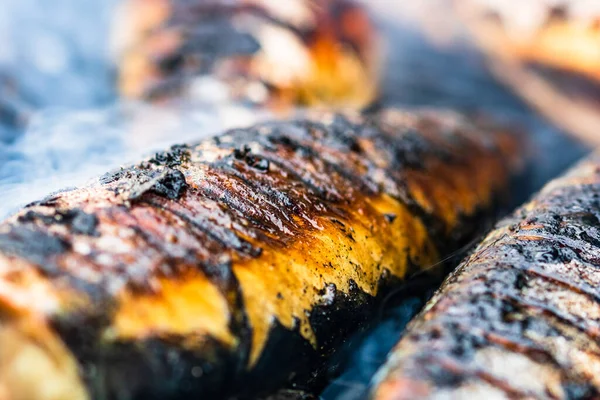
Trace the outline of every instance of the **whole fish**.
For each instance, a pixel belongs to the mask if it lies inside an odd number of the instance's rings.
[[[493,216],[495,207],[509,194],[511,181],[523,168],[524,145],[514,134],[486,123],[474,124],[456,114],[430,111],[411,112],[384,110],[371,115],[325,113],[294,121],[271,122],[229,132],[195,144],[176,146],[138,164],[108,174],[88,186],[60,192],[28,206],[0,226],[0,399],[106,399],[251,398],[291,382],[310,382],[314,373],[348,335],[362,327],[384,292],[417,271],[427,269],[469,240]]]

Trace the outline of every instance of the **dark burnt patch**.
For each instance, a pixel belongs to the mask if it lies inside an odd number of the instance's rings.
[[[336,349],[339,344],[339,337],[346,337],[350,334],[357,331],[357,327],[366,328],[368,322],[370,318],[370,312],[374,307],[376,303],[376,299],[360,290],[354,282],[351,282],[350,291],[347,293],[337,290],[335,286],[328,285],[319,291],[322,301],[311,311],[310,322],[318,341],[319,352],[324,356],[330,354]],[[344,324],[337,324],[333,325],[328,323],[333,315],[344,315]]]
[[[420,133],[416,127],[406,125],[399,129],[395,126],[380,121],[377,115],[367,119],[365,128],[361,131],[370,139],[375,143],[377,149],[385,153],[392,164],[388,167],[391,171],[406,168],[412,168],[418,170],[425,168],[425,162],[429,155],[449,163],[457,159],[448,150],[435,145]],[[395,136],[401,134],[403,139],[402,141],[395,140]]]
[[[148,204],[173,214],[188,224],[190,231],[197,230],[217,242],[221,246],[220,251],[222,252],[228,249],[236,251],[241,255],[253,257],[257,257],[262,253],[262,249],[253,245],[238,235],[226,225],[218,223],[218,218],[212,218],[195,214],[185,207],[176,207],[174,204],[166,202],[158,196],[155,197],[149,196],[143,200]],[[248,234],[251,238],[254,235]]]
[[[159,166],[162,166],[172,168],[182,165],[190,161],[191,154],[188,145],[173,145],[170,150],[166,151],[157,152],[149,161],[149,163]]]
[[[243,218],[249,222],[253,228],[261,232],[265,232],[276,240],[284,242],[293,235],[298,233],[301,227],[292,216],[297,215],[292,207],[286,207],[279,204],[273,204],[272,200],[287,201],[285,195],[271,197],[269,192],[276,192],[277,188],[270,188],[237,176],[236,172],[228,173],[222,168],[220,171],[210,172],[201,184],[201,190],[203,195],[212,200],[221,204],[229,212],[239,218]]]
[[[319,350],[315,350],[301,335],[298,328],[290,330],[282,326],[278,321],[274,321],[264,350],[254,368],[243,375],[234,388],[233,384],[228,394],[233,398],[248,400],[273,393],[284,387],[293,387],[299,389],[307,389],[315,386],[313,380],[319,378],[315,370],[324,363]],[[310,370],[302,367],[302,365],[311,365],[316,368]],[[291,368],[279,368],[283,364],[290,365]],[[261,379],[268,375],[270,379]]]
[[[395,214],[387,213],[385,214],[384,215],[385,219],[390,223],[393,223],[397,217]]]
[[[365,127],[353,123],[349,120],[340,115],[335,115],[332,122],[328,124],[324,124],[317,121],[304,120],[295,122],[296,126],[302,130],[307,131],[311,138],[330,147],[346,152],[351,152],[360,154],[364,153],[359,140],[363,135],[360,131]]]
[[[56,272],[56,266],[53,257],[64,254],[70,249],[70,244],[62,238],[43,231],[34,226],[28,225],[22,225],[10,226],[6,233],[0,233],[0,251],[5,254],[22,258],[31,262],[52,273]]]
[[[217,283],[217,286],[221,288],[230,289],[237,285],[232,269],[231,261],[229,260],[218,264],[210,265],[212,264],[203,265],[202,269],[210,280]]]
[[[259,171],[264,172],[268,172],[269,170],[270,164],[269,160],[258,155],[251,154],[250,149],[245,146],[244,150],[234,149],[234,157],[237,159],[242,160],[249,166]]]
[[[368,328],[373,312],[384,296],[375,298],[360,290],[355,283],[351,282],[349,293],[344,293],[329,285],[321,289],[319,293],[322,297],[322,302],[311,310],[306,310],[310,315],[310,322],[318,341],[317,347],[313,348],[302,336],[297,325],[293,330],[289,330],[276,322],[262,355],[253,371],[239,386],[242,390],[238,394],[240,398],[249,400],[257,397],[248,394],[259,392],[269,393],[283,386],[308,391],[317,392],[324,387],[328,379],[336,375],[341,365],[332,365],[327,361],[347,342],[349,334],[358,333]],[[272,369],[282,360],[294,366],[293,373]],[[393,278],[380,281],[379,293],[388,293],[393,283]],[[273,385],[272,381],[260,380],[261,376],[279,377],[279,386]],[[298,367],[307,364],[315,366],[311,371]],[[294,345],[289,347],[283,346],[283,342],[293,341]],[[335,319],[338,323],[334,324],[330,323]]]
[[[152,186],[152,192],[172,200],[178,199],[188,186],[186,182],[184,174],[180,170],[170,169],[165,172]]]
[[[153,295],[153,278],[177,279],[201,272],[224,294],[231,317],[229,326],[238,346],[231,350],[211,339],[162,335],[128,342],[109,342],[100,333],[111,319],[115,303],[94,301],[93,310],[84,310],[82,318],[59,320],[61,335],[79,359],[94,396],[141,398],[234,397],[254,399],[257,393],[278,389],[285,383],[316,387],[330,373],[326,361],[352,333],[368,324],[379,301],[386,297],[385,285],[398,287],[399,283],[387,270],[377,270],[380,288],[376,299],[362,292],[356,282],[349,282],[350,292],[345,294],[329,281],[316,293],[318,304],[305,310],[319,346],[314,349],[296,328],[290,330],[276,323],[255,368],[247,369],[252,339],[240,285],[233,272],[235,263],[261,257],[264,251],[280,251],[312,237],[324,224],[358,241],[353,230],[355,223],[369,223],[375,236],[378,223],[386,228],[400,216],[379,214],[370,199],[383,193],[397,199],[423,221],[440,253],[469,240],[482,221],[490,218],[495,204],[482,204],[474,215],[462,216],[450,232],[444,229],[442,217],[429,213],[408,194],[406,170],[418,169],[427,174],[431,162],[447,163],[450,170],[473,152],[452,147],[454,131],[442,134],[439,143],[420,136],[418,128],[401,125],[380,127],[373,123],[337,116],[322,124],[305,121],[267,123],[251,128],[234,130],[196,146],[176,146],[137,165],[123,169],[103,178],[97,214],[103,227],[123,229],[132,248],[126,257],[92,250],[90,254],[77,253],[77,259],[99,279],[81,292],[99,291],[114,300],[108,288],[124,284],[133,294]],[[17,248],[17,257],[36,257],[46,271],[56,267],[51,262],[53,251],[69,255],[69,246],[49,246],[54,251],[26,247],[33,235],[20,235],[17,246],[5,238],[5,242]],[[16,225],[41,233],[60,214],[60,221],[67,215],[57,202],[52,209],[25,215]],[[68,215],[70,232],[92,232],[92,221],[88,219],[76,210]],[[454,352],[467,354],[477,337],[465,337]],[[99,318],[95,337],[83,321],[88,314]],[[408,261],[410,276],[425,267],[416,256]],[[478,305],[479,316],[487,317],[496,303]],[[497,155],[478,142],[472,145],[491,157]],[[94,204],[93,186],[84,201]],[[294,296],[283,288],[275,290],[283,297]],[[216,145],[219,151],[209,157],[202,151],[211,151]],[[114,191],[118,196],[106,196],[105,190]],[[132,374],[131,383],[121,379]],[[115,204],[102,208],[112,198]],[[76,275],[64,270],[62,275]]]
[[[78,208],[63,210],[57,209],[51,214],[45,214],[34,211],[29,211],[18,217],[19,222],[33,222],[38,221],[46,225],[65,225],[75,234],[79,234],[89,236],[98,236],[99,234],[97,230],[98,218],[93,214],[89,214]]]
[[[47,206],[52,207],[57,205],[60,201],[62,194],[70,192],[77,189],[73,187],[68,187],[52,193],[40,200],[32,202],[26,205],[25,208],[36,206]]]
[[[235,354],[230,352],[217,341],[209,338],[205,343],[201,354],[192,350],[187,350],[184,341],[191,339],[177,336],[153,338],[134,342],[124,341],[98,346],[94,342],[80,343],[75,352],[79,358],[83,377],[91,393],[98,395],[102,394],[108,398],[126,398],[134,400],[150,400],[204,398],[220,398],[220,393],[225,393],[235,375],[237,361]],[[222,371],[230,371],[226,375]]]
[[[315,166],[314,178],[307,180],[301,170],[296,169],[296,175],[304,179],[308,184],[318,188],[319,193],[327,201],[337,201],[343,185],[348,185],[365,194],[371,195],[379,193],[380,189],[371,176],[363,171],[374,167],[373,161],[366,157],[359,160],[357,155],[351,155],[353,144],[349,143],[335,134],[334,125],[325,125],[307,121],[297,121],[293,128],[280,126],[274,128],[268,138],[270,144],[283,147],[295,157],[305,159]],[[353,129],[345,135],[349,135],[354,132],[354,145],[357,145],[360,134]],[[318,180],[320,174],[332,176],[332,180]],[[339,116],[335,120],[343,120],[350,124],[346,119]]]
[[[117,192],[125,197],[126,200],[133,201],[140,199],[145,193],[154,193],[160,196],[173,200],[179,199],[183,193],[189,186],[186,181],[185,175],[177,169],[167,167],[149,168],[144,163],[139,167],[133,168],[122,173],[119,179],[119,185],[117,188]]]

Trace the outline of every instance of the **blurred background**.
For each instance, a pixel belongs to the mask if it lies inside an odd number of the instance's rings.
[[[530,191],[540,187],[600,142],[598,105],[600,89],[596,82],[600,75],[600,11],[596,1],[423,0],[414,2],[395,0],[285,0],[4,0],[0,23],[0,215],[5,216],[23,205],[53,191],[78,184],[172,143],[197,140],[230,127],[247,125],[265,118],[287,118],[308,108],[363,108],[387,106],[452,108],[467,113],[485,113],[519,126],[531,140]],[[323,393],[322,398],[358,399],[408,319],[419,309],[424,293],[414,296],[409,293],[382,310],[376,328],[348,344],[350,350],[333,362],[344,371]]]
[[[491,75],[490,59],[465,21],[458,16],[453,2],[430,0],[419,2],[377,0],[362,2],[370,23],[353,11],[353,1],[269,0],[212,1],[170,0],[4,0],[0,21],[0,183],[4,195],[0,213],[5,215],[20,205],[65,186],[71,186],[170,143],[196,139],[228,127],[246,125],[258,119],[309,106],[361,107],[375,100],[383,105],[444,106],[471,112],[487,111],[523,125],[527,133],[535,137],[534,151],[540,156],[531,173],[537,186],[581,155],[586,149],[550,123],[532,111],[521,98]],[[336,50],[335,41],[348,43],[356,54]],[[527,3],[556,3],[530,0],[514,15],[522,15]],[[503,1],[472,0],[486,5]],[[560,14],[543,8],[537,14]],[[215,14],[215,5],[230,9]],[[559,106],[548,114],[564,114]],[[238,77],[255,76],[240,83]],[[486,9],[484,15],[501,12]]]

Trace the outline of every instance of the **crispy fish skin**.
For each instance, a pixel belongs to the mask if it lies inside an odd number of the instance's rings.
[[[376,376],[372,398],[378,400],[479,398],[594,399],[600,397],[600,257],[600,153],[597,152],[574,168],[563,177],[550,182],[532,201],[498,224],[467,260],[451,275],[418,317],[414,320],[380,372]]]
[[[19,346],[7,355],[0,351],[0,388],[10,399],[144,399],[249,397],[301,378],[324,361],[346,335],[360,327],[386,288],[415,271],[430,267],[446,253],[468,240],[507,192],[511,178],[522,166],[522,145],[516,136],[503,130],[480,129],[456,114],[428,111],[412,113],[386,109],[370,116],[325,114],[292,122],[275,122],[234,130],[194,145],[176,146],[137,165],[107,175],[88,187],[58,193],[25,208],[0,226],[0,325],[14,341],[32,348],[28,365],[46,365],[45,375],[54,377],[54,391],[42,390],[39,370],[22,368]],[[36,392],[36,396],[21,393],[23,387]]]
[[[114,24],[114,54],[119,73],[119,92],[126,98],[162,101],[180,97],[213,101],[223,97],[285,112],[293,105],[320,105],[339,107],[361,108],[373,102],[377,95],[379,68],[379,43],[374,25],[365,9],[353,0],[289,0],[285,2],[266,0],[127,0],[123,5]]]

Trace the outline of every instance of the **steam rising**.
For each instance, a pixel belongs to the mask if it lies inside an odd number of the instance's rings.
[[[113,98],[112,72],[108,66],[108,45],[106,38],[112,16],[112,11],[118,0],[93,0],[87,1],[71,0],[2,0],[2,11],[0,15],[0,37],[2,41],[0,48],[0,72],[4,72],[12,78],[22,94],[38,107],[61,106],[80,109],[110,103]]]
[[[0,206],[0,216],[4,216],[24,205],[57,190],[80,185],[91,179],[119,166],[137,161],[141,158],[176,143],[192,142],[229,128],[249,125],[264,117],[266,113],[256,113],[242,107],[227,105],[215,105],[199,104],[175,109],[151,107],[147,105],[118,103],[104,108],[77,111],[53,110],[42,111],[35,115],[25,133],[13,143],[0,148],[2,163],[0,170],[0,190],[3,200]]]
[[[228,128],[252,124],[266,115],[219,101],[215,95],[212,102],[179,105],[171,108],[118,102],[114,92],[114,73],[110,64],[108,30],[117,0],[53,0],[51,8],[46,0],[3,0],[3,11],[0,15],[0,75],[9,77],[7,84],[14,88],[10,93],[0,90],[0,118],[3,112],[28,119],[27,127],[0,125],[0,218],[24,205],[57,190],[78,185],[121,165],[137,161],[142,157],[172,144],[198,140]]]
[[[0,216],[4,216],[20,205],[65,186],[77,184],[104,165],[108,166],[116,161],[113,155],[122,147],[119,138],[119,129],[113,124],[106,123],[110,113],[100,112],[74,111],[109,103],[113,98],[111,80],[104,40],[114,0],[91,1],[67,0],[53,0],[51,6],[46,0],[3,0],[0,16],[0,74],[11,89],[0,90],[0,116],[4,116],[0,130],[0,189],[3,198],[0,204]],[[19,118],[30,118],[30,124],[23,135]],[[44,110],[30,116],[30,112],[36,109]]]

